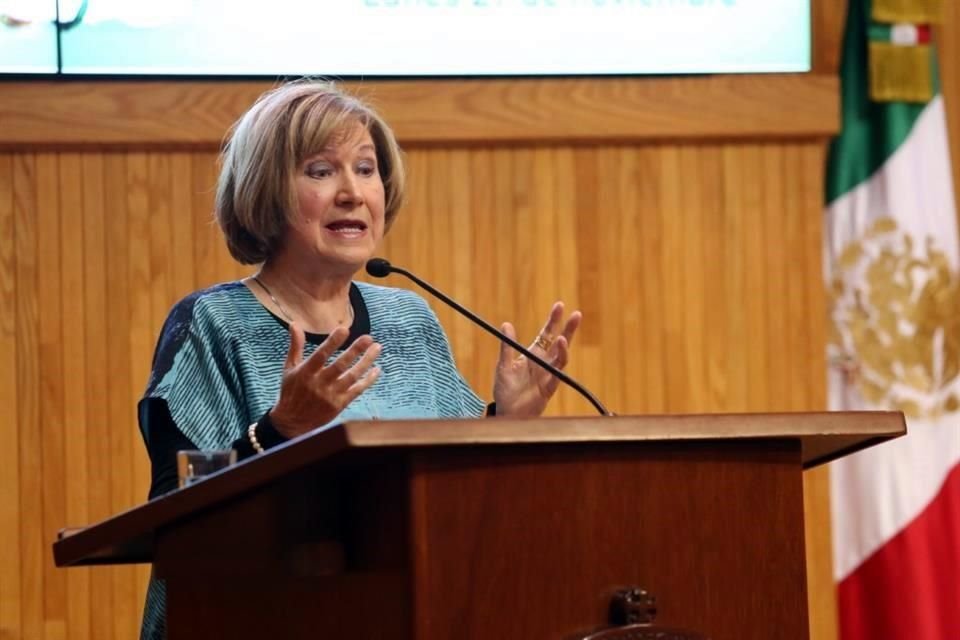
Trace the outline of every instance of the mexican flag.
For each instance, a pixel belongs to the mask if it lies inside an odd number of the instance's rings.
[[[850,0],[841,69],[843,110],[842,134],[833,142],[828,161],[824,267],[830,296],[831,330],[828,379],[831,410],[901,410],[907,415],[908,435],[833,463],[831,470],[831,505],[834,545],[834,573],[838,585],[841,640],[930,639],[960,638],[960,297],[958,236],[943,100],[939,92],[933,50],[926,42],[925,24],[899,23],[882,13],[887,5],[911,5],[887,0]]]

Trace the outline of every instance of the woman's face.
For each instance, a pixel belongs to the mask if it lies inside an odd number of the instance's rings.
[[[337,136],[328,148],[305,159],[297,169],[295,187],[299,211],[287,229],[283,249],[311,262],[318,269],[330,274],[354,274],[373,256],[384,232],[385,193],[378,167],[376,149],[370,133],[360,124],[342,136]]]

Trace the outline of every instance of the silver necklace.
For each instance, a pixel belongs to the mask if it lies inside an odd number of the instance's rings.
[[[274,304],[283,315],[289,323],[294,321],[292,317],[280,303],[267,286],[259,279],[258,275],[254,275],[252,278],[266,293]]]
[[[272,293],[268,287],[259,279],[259,275],[255,275],[251,278],[261,287],[288,322],[294,322],[293,318],[286,310]],[[349,318],[351,326],[354,319],[354,313],[352,304],[348,304]]]

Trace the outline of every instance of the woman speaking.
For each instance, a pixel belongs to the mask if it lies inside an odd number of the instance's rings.
[[[214,211],[232,257],[244,264],[260,265],[254,276],[194,292],[173,306],[159,337],[148,386],[138,408],[140,426],[152,463],[151,499],[175,488],[177,450],[235,448],[245,458],[324,425],[347,420],[474,417],[484,415],[485,405],[457,371],[445,333],[427,303],[413,292],[353,281],[397,219],[404,198],[405,176],[402,154],[388,125],[368,106],[329,83],[306,81],[286,84],[263,95],[234,125],[222,154]],[[557,387],[557,379],[504,344],[496,365],[490,413],[511,417],[540,416]],[[559,369],[567,364],[569,346],[582,317],[575,311],[565,321],[563,303],[555,303],[531,349]],[[153,580],[148,594],[142,638],[160,638],[165,634],[163,584]],[[514,328],[506,322],[501,330],[515,338]]]

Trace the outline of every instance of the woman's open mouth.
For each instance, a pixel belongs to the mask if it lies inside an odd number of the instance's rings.
[[[325,229],[339,237],[348,238],[358,238],[364,235],[368,228],[365,222],[358,220],[338,220],[325,225]]]

